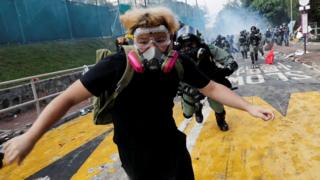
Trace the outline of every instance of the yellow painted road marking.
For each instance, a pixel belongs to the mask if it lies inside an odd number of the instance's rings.
[[[13,165],[7,166],[0,170],[0,179],[7,180],[13,179],[14,180],[20,179],[24,179],[59,159],[63,157],[67,154],[72,151],[89,141],[100,135],[104,132],[111,128],[111,125],[103,126],[95,126],[92,121],[92,115],[87,115],[78,118],[50,131],[41,138],[32,151],[21,166]]]
[[[78,171],[72,178],[74,180],[81,180],[88,179],[102,172],[102,170],[107,170],[103,168],[100,167],[109,163],[113,163],[115,161],[112,156],[116,155],[116,157],[118,153],[116,145],[114,144],[112,139],[113,137],[113,133],[110,133],[100,144],[84,163]],[[112,173],[112,171],[116,171],[116,169],[106,169]]]
[[[320,94],[316,92],[308,93],[296,93],[291,95],[287,116],[283,117],[276,111],[276,120],[269,122],[265,122],[261,120],[250,117],[247,113],[232,109],[227,108],[227,120],[230,126],[230,131],[226,132],[221,132],[217,129],[212,127],[216,126],[215,122],[211,120],[215,114],[211,113],[203,128],[192,153],[193,164],[196,178],[200,180],[223,179],[317,179],[320,175],[320,134],[318,130],[320,127],[320,116],[318,115],[320,108]],[[253,103],[268,107],[272,107],[257,97],[246,98]]]
[[[174,107],[173,110],[173,116],[175,120],[177,126],[179,126],[185,118],[183,117],[183,113],[182,109],[181,104],[180,102],[176,102]]]
[[[106,174],[106,170],[110,174],[117,171],[119,170],[117,169],[112,168],[112,162],[113,163],[119,163],[118,153],[116,145],[112,142],[113,133],[109,135],[105,138],[105,139],[95,150],[84,163],[78,171],[72,178],[72,179],[76,180],[80,180],[93,178],[97,175],[101,174],[102,173]],[[179,125],[184,119],[181,106],[181,103],[175,103],[175,105],[173,109],[173,116],[175,120],[177,125]],[[107,168],[103,167],[107,165]]]
[[[268,135],[273,134],[267,131],[277,121],[269,122],[265,122],[251,117],[246,113],[234,109],[226,108],[227,116],[227,120],[230,126],[230,130],[227,132],[221,132],[218,128],[214,128],[216,125],[214,113],[210,113],[209,119],[204,126],[192,154],[194,170],[195,171],[196,179],[225,179],[229,178],[248,179],[258,178],[261,170],[260,166],[262,162],[256,161],[253,157],[258,158],[264,154],[256,154],[255,152],[263,151],[269,144],[267,143]],[[248,98],[248,100],[255,104],[263,104],[261,99],[253,97]],[[277,117],[279,117],[280,113],[277,113]]]
[[[190,122],[186,128],[184,129],[184,133],[187,134],[189,134],[194,126],[195,126],[197,122],[196,121],[194,116],[193,116]]]

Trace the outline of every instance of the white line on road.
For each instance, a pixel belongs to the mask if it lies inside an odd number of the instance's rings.
[[[320,73],[320,70],[314,67],[304,63],[302,63],[302,65],[310,69],[312,69]]]
[[[194,146],[201,131],[203,126],[205,123],[209,115],[211,108],[207,106],[206,105],[204,109],[203,107],[203,112],[204,118],[203,122],[199,124],[200,123],[195,124],[195,125],[192,129],[190,133],[188,134],[187,139],[187,148],[189,152],[190,153],[191,153]]]

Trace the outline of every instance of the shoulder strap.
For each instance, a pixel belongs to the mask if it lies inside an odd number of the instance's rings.
[[[120,93],[130,82],[133,76],[134,72],[128,60],[128,53],[132,50],[134,50],[134,47],[132,46],[123,46],[124,50],[125,50],[126,60],[126,67],[124,73],[121,78],[117,84],[117,86],[115,90],[115,93]]]
[[[126,67],[124,72],[122,76],[118,82],[114,91],[106,101],[102,108],[101,107],[100,111],[103,111],[110,103],[116,99],[119,94],[120,93],[121,93],[124,88],[127,87],[127,86],[130,82],[131,81],[134,74],[134,72],[129,62],[128,63],[127,50],[126,52]],[[127,49],[125,48],[124,48],[125,50]]]
[[[97,50],[96,51],[96,63],[108,56],[112,54],[112,52],[108,49],[99,49]]]

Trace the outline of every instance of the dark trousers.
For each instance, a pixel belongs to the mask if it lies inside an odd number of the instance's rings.
[[[149,143],[145,143],[142,145],[138,145],[134,147],[130,147],[122,145],[118,145],[118,149],[121,162],[122,162],[122,166],[127,174],[131,180],[194,180],[194,176],[190,154],[187,150],[186,145],[186,137],[184,134],[180,133],[176,139],[176,141],[156,143],[153,142]]]

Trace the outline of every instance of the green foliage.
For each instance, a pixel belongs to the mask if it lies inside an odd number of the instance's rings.
[[[280,24],[283,22],[288,22],[289,19],[287,11],[286,12],[287,8],[284,7],[284,1],[280,0],[267,0],[269,1],[263,0],[254,0],[250,7],[251,7],[255,10],[259,11],[262,14],[269,20],[275,24]]]
[[[24,77],[28,76],[41,74],[61,70],[78,67],[85,65],[94,64],[95,60],[96,50],[102,48],[108,48],[113,47],[113,41],[110,39],[84,39],[80,40],[56,41],[37,43],[26,45],[12,45],[0,47],[0,82]]]
[[[241,0],[242,6],[245,7],[250,7],[251,3],[252,5],[253,0]]]
[[[289,22],[291,18],[291,9],[292,11],[292,19],[297,21],[300,16],[299,15],[298,7],[299,9],[298,0],[241,0],[242,4],[243,7],[250,8],[259,12],[271,22],[276,25],[280,24],[284,22]],[[291,2],[292,4],[292,10],[291,7]]]
[[[319,25],[320,23],[320,1],[318,0],[311,0],[310,3],[311,9],[310,14],[309,16],[312,21],[314,21],[318,22]]]

